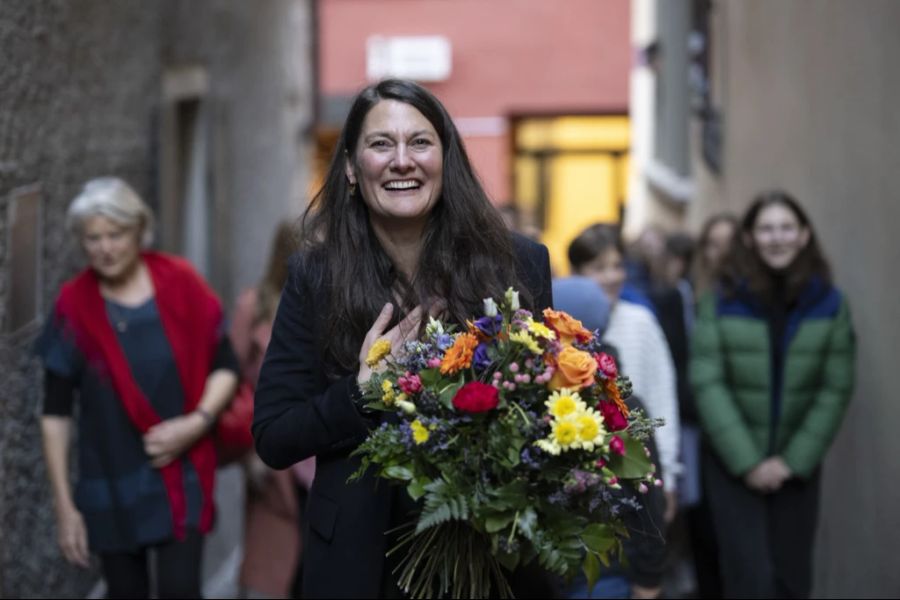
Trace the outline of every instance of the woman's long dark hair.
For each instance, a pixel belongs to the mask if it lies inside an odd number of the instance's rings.
[[[508,286],[517,286],[527,307],[530,299],[516,277],[514,252],[509,232],[474,174],[459,134],[445,108],[430,92],[413,82],[390,79],[363,89],[354,100],[321,188],[303,216],[303,265],[314,289],[327,290],[329,315],[325,318],[324,341],[326,355],[348,370],[356,369],[361,342],[385,303],[401,299],[400,311],[394,310],[394,323],[418,304],[429,308],[438,299],[445,300],[448,319],[461,324],[481,308],[481,300],[489,296],[499,299]],[[418,267],[412,281],[395,268],[376,237],[369,220],[368,211],[358,188],[352,196],[345,171],[345,160],[353,160],[365,116],[381,100],[393,100],[409,104],[427,118],[439,136],[443,151],[442,192],[427,221]]]
[[[723,291],[727,296],[732,297],[745,285],[752,294],[764,302],[774,302],[774,274],[761,259],[752,242],[753,231],[761,211],[773,205],[783,206],[793,213],[801,226],[809,231],[809,239],[806,245],[784,271],[786,299],[789,303],[796,299],[811,279],[816,278],[827,284],[831,282],[831,270],[819,244],[810,220],[798,201],[785,191],[773,190],[757,195],[743,216],[738,233],[733,241],[732,250],[722,266],[720,281]]]
[[[736,238],[739,237],[740,223],[737,217],[730,213],[723,213],[711,215],[703,224],[697,243],[692,268],[692,279],[695,290],[695,297],[699,297],[703,293],[713,287],[715,282],[720,276],[722,267],[731,252],[731,248],[737,243]],[[708,244],[714,227],[721,223],[727,223],[732,229],[733,234],[730,246],[720,259],[718,264],[710,264],[706,256],[706,248]]]

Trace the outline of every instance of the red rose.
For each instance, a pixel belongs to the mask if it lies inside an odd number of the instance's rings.
[[[610,451],[621,456],[626,453],[624,442],[620,437],[616,435],[611,440],[609,444]]]
[[[628,424],[627,420],[621,412],[614,402],[604,401],[600,401],[596,407],[602,415],[607,429],[611,431],[618,431],[627,428]]]
[[[618,375],[617,366],[615,361],[609,354],[601,352],[602,353],[595,354],[595,359],[598,365],[600,372],[608,379],[615,379]]]
[[[485,412],[494,409],[498,404],[498,390],[494,386],[478,382],[470,382],[461,387],[454,396],[452,402],[455,408],[464,412],[476,413]]]

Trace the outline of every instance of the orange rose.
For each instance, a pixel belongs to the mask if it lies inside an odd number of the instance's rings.
[[[570,346],[575,338],[581,343],[589,342],[593,337],[592,333],[583,327],[581,321],[575,319],[568,314],[562,311],[555,311],[548,308],[543,311],[545,324],[555,331],[561,343],[565,346]]]
[[[594,358],[587,352],[579,350],[568,345],[560,353],[557,358],[556,370],[549,384],[549,389],[556,390],[564,388],[573,388],[578,389],[586,387],[595,383],[594,375],[597,369],[597,364]]]

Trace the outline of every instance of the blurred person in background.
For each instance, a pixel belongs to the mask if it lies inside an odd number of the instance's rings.
[[[249,451],[243,459],[247,483],[247,496],[244,539],[244,550],[239,579],[242,595],[251,598],[286,598],[296,594],[301,546],[301,519],[309,485],[315,468],[315,458],[310,458],[287,470],[275,470],[266,466],[254,451]],[[287,279],[289,258],[298,246],[294,224],[284,220],[277,227],[272,242],[265,272],[257,285],[243,291],[237,300],[230,328],[230,335],[241,369],[242,380],[255,389],[265,352],[271,337],[272,327],[282,290]]]
[[[365,359],[376,339],[390,340],[394,353],[420,334],[428,315],[443,314],[447,321],[462,325],[482,308],[484,297],[500,298],[510,285],[520,291],[523,306],[538,311],[552,305],[548,249],[509,231],[479,183],[467,157],[462,140],[444,106],[429,91],[410,81],[385,80],[364,89],[354,99],[322,188],[308,208],[301,237],[302,248],[290,269],[259,378],[253,431],[259,456],[272,468],[283,468],[311,456],[316,456],[316,474],[309,497],[303,556],[303,597],[402,597],[394,571],[398,557],[384,554],[396,544],[396,527],[414,520],[419,509],[402,486],[392,486],[369,473],[349,484],[348,477],[359,469],[360,459],[351,454],[385,415],[367,410],[359,388],[372,376]],[[532,563],[512,574],[509,582],[518,597],[552,597],[554,581]]]
[[[795,199],[783,191],[772,191],[757,195],[742,219],[733,250],[723,268],[716,289],[705,294],[700,301],[692,348],[691,375],[700,421],[713,450],[704,467],[709,500],[718,543],[724,597],[757,598],[807,598],[812,585],[812,552],[819,505],[819,480],[821,463],[839,427],[852,392],[854,379],[855,341],[846,297],[831,284],[830,270],[807,215]]]
[[[181,258],[143,249],[153,238],[153,213],[129,185],[115,177],[90,180],[68,208],[67,225],[87,255],[88,267],[64,284],[36,348],[45,368],[45,397],[41,422],[45,455],[54,496],[60,548],[69,562],[87,568],[90,552],[98,553],[110,598],[149,598],[152,589],[159,598],[201,598],[200,574],[204,534],[212,529],[214,516],[213,493],[217,458],[209,430],[235,394],[238,367],[225,329],[221,304],[204,280]],[[73,496],[69,480],[68,452],[73,408],[78,403],[78,482]],[[147,554],[155,554],[155,581],[151,583]]]
[[[664,257],[667,233],[659,226],[651,224],[645,227],[634,241],[628,245],[623,242],[625,253],[626,282],[637,290],[648,296],[655,282],[660,279],[660,272]]]
[[[609,566],[602,567],[600,578],[593,589],[589,591],[586,577],[581,573],[566,588],[566,597],[571,599],[590,598],[658,598],[662,593],[662,581],[667,546],[664,534],[665,497],[661,489],[653,486],[643,494],[635,493],[626,487],[620,493],[626,495],[638,503],[639,508],[623,511],[623,521],[630,535],[622,540],[625,562],[613,560]],[[566,312],[580,321],[584,327],[595,333],[602,339],[609,323],[611,304],[601,286],[592,279],[584,276],[572,276],[553,280],[553,293],[555,308]],[[652,437],[645,442],[658,472],[661,471],[657,447]],[[604,345],[604,351],[613,356],[622,372],[628,371],[614,346]],[[646,410],[640,398],[634,394],[626,400],[630,409]],[[616,425],[608,424],[611,429]]]
[[[663,253],[660,258],[650,296],[654,304],[674,362],[676,374],[681,432],[680,458],[682,469],[678,484],[679,512],[668,533],[669,548],[666,587],[670,595],[716,598],[721,597],[721,586],[718,573],[717,552],[708,505],[703,495],[701,434],[689,374],[690,349],[689,342],[693,327],[695,308],[693,287],[689,279],[694,258],[694,242],[690,235],[682,232],[674,232],[667,235]]]
[[[694,290],[694,298],[698,297],[712,288],[718,276],[718,270],[730,251],[734,237],[739,228],[739,222],[736,216],[729,213],[719,213],[708,218],[704,224],[697,242],[697,250],[692,270],[692,279]]]
[[[642,400],[650,417],[664,419],[664,425],[655,431],[655,440],[659,449],[666,499],[665,522],[670,523],[677,509],[677,480],[680,473],[679,455],[680,433],[675,371],[672,358],[663,332],[655,316],[645,307],[623,299],[621,295],[626,276],[624,250],[618,227],[606,224],[595,224],[582,231],[571,243],[568,249],[568,257],[573,273],[591,278],[601,286],[612,306],[609,322],[603,340],[617,349],[624,365],[624,374],[631,378],[634,394]]]

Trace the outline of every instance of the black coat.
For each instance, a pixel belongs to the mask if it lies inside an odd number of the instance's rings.
[[[256,390],[253,432],[257,451],[264,462],[274,468],[285,468],[309,456],[317,456],[317,468],[306,511],[306,534],[303,540],[303,597],[380,597],[388,586],[382,581],[388,542],[385,532],[398,524],[393,516],[395,488],[369,474],[349,484],[348,479],[360,466],[359,458],[348,456],[365,438],[372,423],[360,415],[352,400],[352,394],[357,393],[356,374],[333,367],[327,370],[338,374],[328,378],[323,360],[320,321],[325,318],[327,296],[323,290],[311,289],[303,272],[293,268],[283,292]],[[548,253],[546,247],[514,235],[518,277],[532,295],[537,312],[553,305]]]

